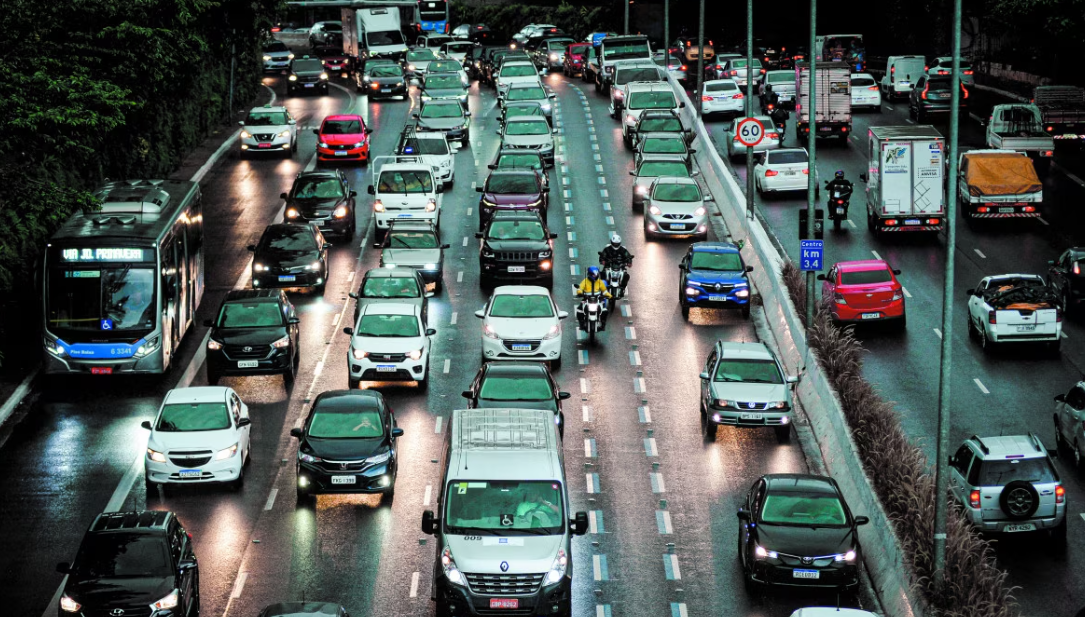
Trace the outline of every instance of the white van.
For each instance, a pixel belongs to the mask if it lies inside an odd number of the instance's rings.
[[[422,531],[435,536],[436,555],[430,598],[437,602],[437,615],[476,615],[506,611],[510,614],[572,614],[571,597],[572,562],[571,536],[585,534],[589,525],[585,511],[570,517],[561,441],[551,411],[528,409],[473,409],[453,411],[439,461],[444,474],[436,509],[423,512]]]
[[[886,70],[880,84],[883,97],[888,100],[892,100],[896,98],[907,98],[915,83],[926,74],[925,57],[920,55],[907,55],[903,56],[889,56]]]
[[[376,238],[383,239],[392,219],[406,219],[430,221],[439,229],[443,186],[437,179],[437,168],[425,163],[420,156],[385,156],[375,157],[374,184],[369,185],[368,193],[374,196],[373,206]]]

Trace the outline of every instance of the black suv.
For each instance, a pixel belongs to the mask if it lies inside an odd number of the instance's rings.
[[[291,63],[288,76],[287,95],[294,95],[301,92],[310,92],[317,91],[326,96],[329,90],[328,81],[328,75],[321,60],[306,56],[295,58]]]
[[[289,193],[283,193],[279,196],[286,201],[284,217],[288,223],[313,223],[325,234],[333,234],[348,239],[353,237],[356,228],[355,211],[355,199],[357,192],[351,189],[345,177],[339,169],[332,170],[304,171],[298,174]]]
[[[516,284],[528,284],[535,282],[549,289],[553,289],[553,250],[551,241],[558,235],[549,231],[544,220],[537,211],[498,211],[490,219],[485,231],[476,233],[476,237],[481,240],[479,256],[480,270],[480,284],[484,289],[493,285],[495,281],[510,282]]]
[[[1057,261],[1049,261],[1049,285],[1059,291],[1063,297],[1063,311],[1067,312],[1075,308],[1085,300],[1085,248],[1075,247],[1065,250]]]
[[[258,244],[248,245],[247,249],[255,254],[252,269],[252,283],[254,288],[312,288],[322,295],[328,281],[328,262],[327,255],[330,245],[315,224],[301,225],[286,223],[268,225]]]
[[[106,512],[97,516],[84,536],[74,562],[58,564],[57,571],[68,576],[59,603],[58,617],[122,615],[126,617],[198,617],[200,610],[199,570],[191,539],[175,515],[169,511]]]
[[[251,375],[282,374],[287,386],[293,382],[300,362],[298,316],[283,290],[232,290],[226,295],[215,319],[204,321],[211,330],[207,345],[207,381],[214,386],[223,375]]]

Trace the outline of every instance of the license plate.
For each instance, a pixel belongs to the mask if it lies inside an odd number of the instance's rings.
[[[685,224],[671,224],[670,227],[671,230],[675,230],[680,231],[686,230],[688,226]]]
[[[490,609],[519,609],[519,601],[515,598],[490,598]]]
[[[1034,524],[1028,523],[1026,524],[1019,524],[1007,525],[1003,527],[1003,532],[1016,532],[1033,531],[1036,529]]]
[[[338,66],[331,66],[330,69],[334,71],[338,71],[341,70],[342,67]]]
[[[407,214],[399,214],[398,213],[397,218],[409,218],[413,217],[413,215],[409,213],[405,213]]]
[[[1031,332],[1035,331],[1036,327],[1035,325],[1018,325],[1017,328],[1017,332]]]
[[[1016,209],[1012,207],[1000,207],[999,210],[1000,213],[1013,213]]]
[[[763,414],[757,413],[741,413],[739,417],[743,420],[763,420]]]
[[[844,213],[844,208],[842,207],[836,207],[835,212],[838,215],[843,215]]]
[[[832,128],[833,127],[819,127],[819,132],[831,132]]]
[[[385,93],[389,93],[391,92],[391,88],[382,88],[381,87],[380,92]]]
[[[292,275],[281,275],[277,277],[280,282],[292,282],[296,281],[296,276]]]
[[[526,266],[508,266],[508,273],[526,273]]]
[[[783,174],[788,176],[792,176],[796,175],[797,172],[794,170],[784,170]]]
[[[724,301],[728,298],[727,297],[723,295],[710,295],[709,298],[710,301]]]
[[[881,317],[880,313],[865,313],[861,315],[861,319],[877,319]]]
[[[256,146],[259,148],[270,148],[272,144],[268,143],[260,143]]]
[[[200,477],[202,472],[198,470],[180,470],[178,474],[180,478]]]
[[[317,227],[323,227],[327,225],[329,221],[323,220],[319,220],[314,222],[319,226]]]
[[[898,83],[898,85],[907,86],[911,85],[910,81],[902,81]]]
[[[512,351],[530,351],[531,349],[530,344],[512,344]]]
[[[376,370],[379,372],[396,372],[396,366],[392,365],[378,365]]]
[[[356,484],[357,480],[356,476],[331,476],[331,484]]]
[[[793,577],[801,579],[819,579],[819,570],[797,570],[793,570]]]
[[[99,375],[106,374],[112,374],[112,367],[91,367],[91,374]]]
[[[907,219],[904,221],[905,225],[919,225],[921,224],[921,220],[919,219]]]
[[[239,369],[252,368],[257,368],[260,363],[256,360],[246,360],[242,361],[238,361],[237,365]]]
[[[337,151],[333,154],[335,154],[335,156],[345,156],[349,153],[345,151]]]
[[[311,88],[315,86],[315,84],[304,84],[304,87],[307,88]]]

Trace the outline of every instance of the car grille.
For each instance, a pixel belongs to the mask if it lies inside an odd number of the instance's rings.
[[[661,218],[672,220],[683,220],[694,219],[693,215],[689,214],[663,214]]]
[[[327,149],[332,150],[348,150],[352,149],[353,145],[343,144],[330,144]]]
[[[270,142],[276,136],[272,133],[262,133],[258,134],[254,133],[253,136],[257,141],[262,142]]]
[[[834,556],[809,557],[805,558],[813,560],[804,564],[803,557],[778,553],[779,559],[786,565],[790,567],[826,567],[832,564],[834,560]]]
[[[329,472],[352,471],[358,471],[366,467],[366,460],[364,459],[360,461],[330,461],[324,460],[317,464],[317,466]]]
[[[488,595],[530,594],[535,592],[539,587],[545,574],[485,574],[465,573],[470,588],[477,594]]]
[[[747,402],[737,401],[737,408],[741,410],[745,410],[760,411],[768,409],[768,402]]]
[[[506,349],[510,351],[514,351],[514,346],[525,345],[525,344],[530,346],[530,350],[515,349],[515,351],[536,351],[541,344],[541,340],[506,340],[502,342]]]
[[[189,452],[169,453],[169,459],[173,465],[184,468],[193,468],[202,466],[210,462],[212,453],[209,451],[196,451],[194,452]]]
[[[398,353],[393,354],[389,353],[384,354],[378,353],[371,353],[367,356],[370,361],[377,362],[403,362],[407,358],[406,354]]]
[[[495,253],[495,259],[504,262],[534,262],[539,260],[538,251],[502,251]]]
[[[734,289],[734,285],[726,284],[709,284],[705,283],[700,285],[706,292],[729,293]]]
[[[260,344],[262,345],[226,345],[224,350],[227,356],[232,359],[260,359],[266,357],[270,349],[269,345]]]

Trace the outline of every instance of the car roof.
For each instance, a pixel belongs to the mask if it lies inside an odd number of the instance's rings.
[[[855,261],[836,262],[835,266],[841,271],[852,272],[886,270],[890,269],[888,263],[883,260],[855,260]]]
[[[549,297],[550,293],[546,288],[541,286],[519,285],[508,285],[495,288],[493,292],[493,296],[502,295],[545,295]]]
[[[674,163],[681,163],[682,165],[686,165],[686,160],[681,154],[662,154],[658,155],[654,155],[650,158],[645,158],[641,160],[640,165],[651,163],[667,162]]]
[[[1018,278],[1033,280],[1039,279],[1042,280],[1041,276],[1034,274],[1002,274],[998,275],[989,275],[982,280],[991,281],[995,281],[1007,279]]]
[[[658,139],[679,140],[685,143],[685,138],[682,134],[671,131],[651,131],[642,133],[637,136],[638,142],[642,142],[647,139]]]
[[[333,114],[325,117],[323,121],[336,120],[357,120],[361,121],[364,126],[365,122],[363,116],[356,114]]]
[[[1067,250],[1071,252],[1071,257],[1075,259],[1085,254],[1085,247],[1071,247]]]
[[[536,82],[523,82],[513,83],[510,85],[510,89],[523,89],[530,88],[543,87],[542,81],[540,80]]]
[[[363,312],[364,315],[419,315],[419,309],[415,304],[403,303],[381,303],[377,304],[367,304]]]
[[[1047,456],[1047,452],[1031,437],[1026,435],[987,437],[979,437],[974,435],[969,439],[981,446],[982,455],[985,460],[997,459],[1042,458]]]
[[[873,75],[869,73],[852,73],[851,76],[852,79],[859,77],[863,78],[867,78],[874,79]]]
[[[222,402],[226,400],[230,388],[219,386],[199,386],[195,387],[174,388],[167,393],[163,402],[168,402],[173,404],[212,402]]]
[[[675,110],[669,109],[649,109],[642,112],[641,119],[657,116],[663,116],[672,117],[680,119],[680,117]]]
[[[490,221],[501,220],[526,221],[536,221],[542,223],[545,228],[546,224],[539,212],[528,210],[497,210],[492,215]]]
[[[542,363],[532,362],[492,362],[484,365],[482,369],[487,376],[516,375],[524,376],[533,375],[549,375],[548,371]]]
[[[492,170],[487,178],[487,180],[494,176],[530,175],[534,177],[538,178],[538,174],[535,169],[519,167],[499,167],[499,168]]]
[[[768,359],[775,360],[775,357],[764,343],[756,342],[737,342],[720,340],[719,343],[724,356],[729,359],[750,359],[763,360]]]
[[[725,242],[705,242],[703,241],[694,243],[690,246],[693,252],[733,253],[741,253],[736,244]]]
[[[151,510],[144,511],[108,512],[99,514],[92,523],[88,531],[95,534],[116,532],[125,533],[144,533],[153,531],[160,532],[164,530],[167,524],[175,515],[171,511]]]
[[[878,617],[873,613],[858,609],[841,608],[833,607],[806,607],[800,609],[791,615],[791,617]]]
[[[631,95],[634,90],[641,91],[673,91],[673,90],[670,84],[665,82],[631,82],[627,85]]]
[[[372,408],[378,406],[384,397],[377,391],[372,390],[344,389],[342,390],[335,390],[325,391],[319,394],[313,404],[313,408],[320,404],[333,408],[358,405]]]
[[[691,177],[669,176],[659,176],[653,181],[653,185],[660,184],[680,184],[693,185],[697,186],[697,183],[695,179]]]
[[[809,155],[805,148],[779,148],[775,149],[766,151],[766,154],[779,154],[787,152],[800,152]]]
[[[800,491],[805,492],[818,492],[830,495],[838,496],[839,494],[831,478],[810,474],[771,474],[763,476],[769,491],[780,492]]]
[[[223,300],[223,304],[234,302],[271,301],[278,301],[281,296],[281,290],[275,289],[240,289],[229,291]]]
[[[258,614],[262,617],[338,617],[344,613],[343,607],[334,603],[305,601],[307,602],[285,602],[268,605]]]
[[[723,79],[714,79],[703,81],[704,85],[724,83],[728,83],[733,84],[737,89],[738,85],[735,80],[728,78]]]

